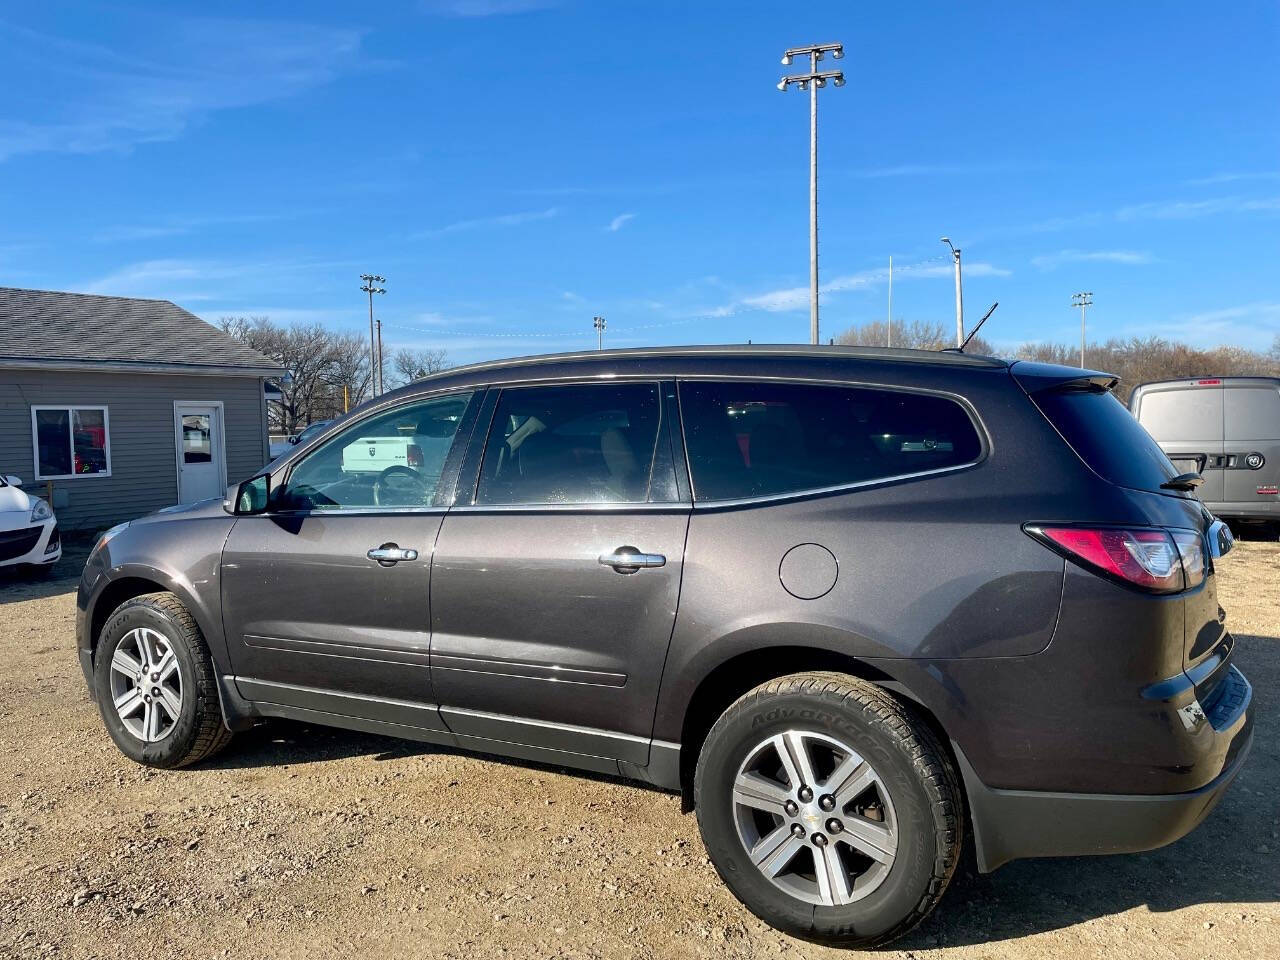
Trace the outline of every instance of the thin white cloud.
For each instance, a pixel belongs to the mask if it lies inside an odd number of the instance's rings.
[[[558,5],[559,0],[421,0],[420,6],[428,13],[440,16],[463,18],[479,18],[517,14],[537,11],[551,8]]]
[[[865,179],[873,179],[957,175],[988,172],[994,169],[1006,169],[996,164],[942,164],[906,163],[881,167],[856,169],[848,172],[855,177]]]
[[[1149,252],[1125,250],[1104,250],[1090,251],[1074,249],[1064,249],[1054,253],[1038,255],[1031,259],[1032,265],[1043,270],[1052,270],[1064,264],[1083,262],[1110,263],[1124,265],[1139,265],[1153,263],[1155,258]]]
[[[210,227],[257,224],[287,219],[284,214],[246,214],[238,215],[177,218],[161,223],[108,226],[92,236],[92,241],[104,243],[125,242],[191,234]]]
[[[1127,206],[1116,211],[1115,218],[1120,221],[1147,220],[1179,220],[1221,214],[1280,211],[1280,196],[1259,198],[1226,197],[1194,201],[1171,201],[1147,203]]]
[[[636,214],[632,213],[623,213],[613,218],[606,229],[610,232],[616,232],[629,221],[635,218]]]
[[[578,294],[572,291],[564,291],[561,295],[562,299],[570,303],[578,304],[584,302],[584,298]]]
[[[60,95],[26,100],[33,111],[24,118],[21,98],[0,122],[0,161],[17,155],[40,152],[88,153],[127,150],[143,144],[176,139],[208,114],[287,98],[326,83],[361,63],[361,33],[356,30],[279,22],[165,17],[148,18],[147,31],[126,31],[119,48],[77,41],[0,23],[0,55],[28,77],[31,89],[63,91]]]
[[[1203,347],[1225,345],[1264,350],[1271,346],[1280,330],[1280,301],[1259,301],[1164,319],[1154,322],[1129,326],[1122,331],[1123,335],[1154,335]]]
[[[742,310],[763,310],[769,312],[785,312],[803,309],[809,304],[810,289],[806,286],[780,289],[740,298],[730,304],[717,307],[704,315],[715,317],[729,316]],[[888,268],[877,268],[836,277],[820,285],[820,294],[831,294],[878,286],[888,282]],[[954,269],[950,264],[920,263],[895,267],[895,279],[951,277]],[[984,262],[975,262],[963,266],[964,275],[972,277],[1009,276],[1012,271]]]
[[[1187,185],[1210,185],[1242,181],[1273,180],[1280,180],[1280,169],[1270,171],[1236,172],[1224,172],[1185,181]]]
[[[1280,212],[1280,196],[1262,197],[1229,196],[1196,200],[1178,200],[1156,201],[1129,205],[1110,211],[1097,211],[1048,219],[1030,227],[1031,232],[1052,232],[1069,228],[1119,222],[1187,220],[1220,215],[1266,214]]]
[[[185,305],[194,302],[231,303],[269,298],[285,279],[313,282],[316,277],[331,277],[334,273],[349,272],[354,281],[363,262],[346,260],[264,259],[240,262],[204,259],[160,258],[134,262],[88,282],[75,284],[72,288],[83,292],[128,297],[166,299]]]
[[[441,227],[424,230],[410,235],[409,239],[420,239],[439,236],[489,227],[500,227],[515,226],[533,222],[551,219],[559,215],[560,210],[557,206],[538,211],[525,211],[480,218],[469,219],[455,222]]]

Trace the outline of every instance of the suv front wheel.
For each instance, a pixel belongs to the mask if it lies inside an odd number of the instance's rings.
[[[108,732],[121,751],[136,762],[159,768],[179,768],[207,758],[221,750],[232,737],[223,723],[215,683],[214,666],[201,631],[186,607],[172,593],[152,593],[130,599],[112,613],[102,630],[95,652],[94,667],[95,697]]]
[[[806,673],[777,678],[748,692],[731,705],[713,726],[702,747],[695,776],[695,802],[700,830],[712,861],[733,893],[762,920],[802,938],[850,947],[875,947],[902,935],[930,913],[954,873],[963,837],[962,801],[953,768],[933,732],[890,695],[868,683],[840,673]]]

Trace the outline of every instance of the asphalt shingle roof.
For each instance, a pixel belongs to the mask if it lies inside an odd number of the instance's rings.
[[[280,369],[278,364],[169,301],[0,287],[0,360],[157,364],[214,367],[264,368],[265,373]]]

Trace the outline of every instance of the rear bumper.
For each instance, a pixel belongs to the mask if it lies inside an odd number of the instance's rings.
[[[1149,795],[1068,793],[994,789],[983,784],[959,748],[955,747],[969,803],[980,872],[990,872],[1011,860],[1035,857],[1096,855],[1145,851],[1166,845],[1188,834],[1208,816],[1244,764],[1253,740],[1252,689],[1241,673],[1232,666],[1232,701],[1207,719],[1206,730],[1229,743],[1221,772],[1199,789],[1181,793]]]
[[[1268,500],[1223,502],[1206,502],[1205,505],[1214,516],[1227,519],[1273,520],[1280,521],[1280,497],[1274,497]]]

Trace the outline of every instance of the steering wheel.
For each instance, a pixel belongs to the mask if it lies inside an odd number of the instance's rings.
[[[430,491],[429,484],[414,470],[404,465],[393,465],[382,470],[374,482],[373,491],[375,504],[379,506],[424,506]]]

